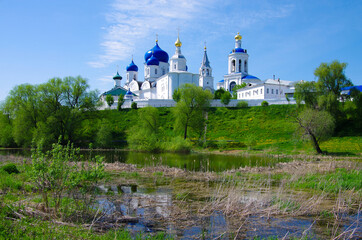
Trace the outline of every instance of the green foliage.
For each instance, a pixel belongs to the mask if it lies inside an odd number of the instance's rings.
[[[81,186],[86,188],[89,184],[93,184],[104,176],[104,166],[102,162],[103,158],[96,157],[90,165],[86,168],[83,163],[82,166],[75,164],[80,161],[79,149],[74,148],[69,142],[67,146],[62,146],[59,139],[58,143],[54,144],[53,145],[52,149],[44,153],[42,152],[43,147],[41,142],[38,144],[37,149],[32,149],[32,161],[31,178],[36,187],[42,195],[42,199],[45,205],[47,211],[49,208],[49,194],[51,194],[55,205],[55,212],[57,213],[64,193],[70,193],[72,190]]]
[[[326,94],[332,93],[336,96],[340,96],[341,88],[345,87],[352,86],[352,82],[346,78],[344,71],[347,65],[346,63],[341,63],[335,59],[332,63],[321,63],[319,67],[314,71],[314,75],[318,78],[317,86],[317,91]]]
[[[178,87],[178,89],[175,89],[173,93],[173,97],[172,95],[174,101],[177,102],[179,102],[181,98],[181,91]]]
[[[226,149],[228,143],[227,140],[223,139],[221,141],[220,139],[217,143],[218,148],[219,150],[223,150]]]
[[[113,139],[112,134],[112,130],[109,122],[107,119],[103,119],[100,125],[100,127],[97,133],[96,138],[96,146],[102,148],[110,148],[112,145],[112,141]]]
[[[237,105],[236,106],[236,107],[241,108],[247,108],[248,106],[248,102],[246,101],[238,101]]]
[[[79,131],[80,126],[83,120],[82,116],[87,115],[82,113],[87,111],[89,113],[95,109],[98,96],[98,93],[94,91],[86,91],[89,87],[86,80],[79,76],[77,77],[54,78],[45,83],[38,85],[23,84],[15,87],[11,90],[1,110],[5,117],[1,115],[0,124],[5,127],[0,131],[0,144],[7,145],[13,139],[17,146],[30,147],[33,139],[37,141],[44,138],[44,143],[48,146],[57,141],[58,137],[62,134],[64,142],[69,141],[74,142],[81,139],[81,135]],[[7,138],[3,137],[7,134]]]
[[[261,106],[265,107],[270,105],[269,104],[267,101],[262,101],[261,104]]]
[[[294,98],[295,98],[298,105],[299,107],[304,101],[305,106],[306,106],[310,108],[316,108],[317,106],[317,99],[318,95],[315,82],[311,82],[306,81],[298,83],[295,85],[295,89]]]
[[[186,84],[180,88],[181,96],[180,100],[172,110],[175,118],[175,123],[176,129],[180,129],[183,133],[184,139],[186,139],[190,128],[195,132],[201,137],[202,132],[204,127],[205,120],[204,116],[204,112],[209,105],[212,98],[212,94],[208,91],[196,86],[192,84]]]
[[[299,130],[301,131],[302,137],[306,137],[310,139],[317,153],[322,153],[322,152],[319,146],[320,142],[324,141],[331,137],[334,131],[335,126],[335,122],[333,117],[329,113],[325,111],[320,111],[312,109],[306,109],[296,117],[297,122],[299,125]]]
[[[226,91],[221,95],[221,100],[220,98],[221,103],[222,103],[226,106],[229,104],[232,96],[231,96],[230,92]]]
[[[119,111],[123,108],[121,108],[124,102],[125,102],[124,95],[122,94],[120,94],[118,98],[117,110]]]
[[[190,141],[179,136],[178,136],[171,138],[170,141],[166,141],[162,146],[163,150],[165,151],[174,152],[178,152],[187,153],[191,151],[192,145]]]
[[[232,99],[237,99],[237,90],[241,89],[247,86],[247,84],[243,82],[241,85],[235,85],[233,89],[232,90]]]
[[[131,107],[131,109],[137,109],[138,107],[136,102],[132,102]]]
[[[217,90],[214,92],[214,99],[221,99],[221,96],[226,92],[224,88],[221,88]]]
[[[8,163],[10,164],[3,165],[1,168],[1,169],[9,174],[14,174],[12,173],[16,174],[20,173],[16,165],[12,163]]]
[[[112,95],[106,95],[105,101],[106,99],[107,104],[109,107],[110,108],[113,104],[114,103],[114,99]]]

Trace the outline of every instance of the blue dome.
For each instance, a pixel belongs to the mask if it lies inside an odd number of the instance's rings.
[[[156,45],[151,49],[147,52],[145,54],[144,58],[146,63],[150,57],[151,58],[153,51],[153,55],[161,62],[169,63],[168,62],[169,58],[168,54],[159,47],[157,42],[156,41]]]
[[[153,65],[157,65],[158,67],[159,63],[159,60],[153,55],[147,60],[147,64],[148,66]]]
[[[137,73],[138,69],[137,65],[135,65],[135,64],[132,59],[132,62],[127,66],[126,71],[136,71]]]
[[[117,70],[117,74],[112,78],[115,80],[121,80],[122,78],[119,74]]]
[[[259,78],[251,75],[247,75],[243,77],[241,78],[243,79],[259,79]]]
[[[241,48],[237,48],[233,49],[230,53],[230,54],[233,53],[239,53],[237,52],[245,53],[245,50]]]
[[[225,81],[223,80],[219,80],[221,81],[217,81],[221,83]]]
[[[128,91],[127,90],[126,95],[133,95],[133,94],[130,90],[129,88]]]

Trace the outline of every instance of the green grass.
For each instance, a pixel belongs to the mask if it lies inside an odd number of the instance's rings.
[[[324,191],[328,193],[337,193],[341,190],[353,190],[357,192],[361,192],[362,186],[362,174],[360,170],[354,170],[338,169],[334,172],[322,174],[320,173],[308,174],[302,177],[291,183],[291,186],[298,189],[310,189]]]

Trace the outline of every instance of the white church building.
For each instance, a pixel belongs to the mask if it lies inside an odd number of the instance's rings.
[[[212,71],[205,46],[202,63],[199,69],[199,73],[192,73],[188,72],[187,61],[181,50],[182,44],[178,35],[175,45],[176,49],[174,54],[169,60],[169,55],[159,47],[157,39],[154,47],[145,53],[144,60],[144,79],[140,80],[138,76],[139,69],[132,59],[131,63],[126,67],[126,77],[125,84],[121,86],[122,77],[117,73],[113,78],[115,82],[114,88],[102,94],[101,99],[105,103],[105,95],[112,95],[115,101],[111,108],[116,108],[119,94],[125,95],[126,102],[122,106],[124,109],[130,107],[132,102],[136,102],[139,107],[143,107],[148,105],[158,107],[164,106],[169,107],[174,106],[175,103],[172,97],[174,91],[186,83],[197,85],[213,93],[214,91],[214,79],[212,75]],[[283,104],[287,103],[285,94],[294,92],[294,83],[289,81],[267,79],[269,80],[263,81],[253,75],[249,75],[248,69],[249,63],[249,56],[246,49],[241,48],[241,36],[238,32],[235,38],[235,48],[228,54],[228,72],[223,79],[216,84],[217,89],[223,88],[231,92],[235,85],[240,85],[246,83],[247,87],[237,90],[237,99],[230,102],[229,106],[235,106],[239,100],[247,100],[250,106],[260,105],[262,100],[269,100],[271,104]],[[223,106],[218,99],[211,102],[211,106]]]

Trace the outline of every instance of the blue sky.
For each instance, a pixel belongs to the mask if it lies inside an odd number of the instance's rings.
[[[189,71],[197,73],[202,59],[204,42],[206,42],[209,59],[212,67],[215,83],[227,73],[227,55],[234,46],[234,36],[238,31],[243,37],[241,46],[249,51],[249,73],[264,80],[274,75],[284,80],[314,80],[313,70],[322,62],[330,62],[336,59],[348,63],[346,74],[356,86],[362,84],[361,70],[362,66],[362,0],[350,0],[346,1],[334,0],[295,1],[291,0],[197,0],[138,0],[52,0],[0,0],[0,101],[5,99],[10,90],[16,85],[26,83],[37,84],[45,82],[52,77],[81,76],[87,78],[92,89],[98,89],[101,93],[113,87],[112,77],[118,68],[121,75],[125,79],[125,68],[130,63],[132,54],[135,62],[139,67],[139,75],[143,77],[144,53],[154,46],[156,33],[158,34],[159,44],[171,57],[175,50],[174,43],[177,37],[177,29],[180,28],[180,38],[183,44],[182,52],[186,57]]]

